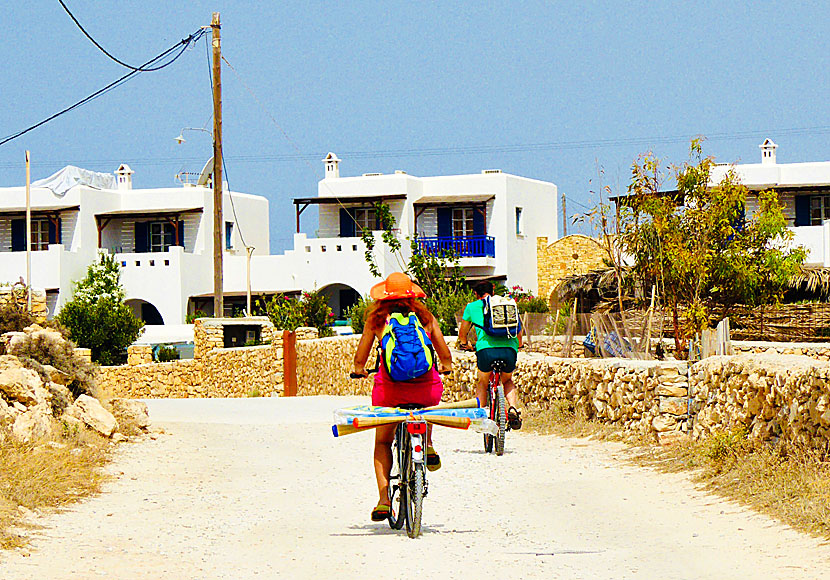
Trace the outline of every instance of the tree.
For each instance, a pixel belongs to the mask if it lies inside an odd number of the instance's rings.
[[[659,172],[659,162],[649,153],[633,164],[629,197],[620,209],[619,244],[623,251],[633,259],[632,275],[643,288],[657,287],[663,305],[671,310],[677,349],[682,351],[683,341],[708,326],[709,313],[714,306],[720,307],[722,316],[738,303],[754,306],[780,300],[788,278],[798,270],[806,255],[804,249],[789,247],[793,234],[788,229],[777,194],[772,190],[758,193],[759,207],[750,220],[745,217],[747,190],[732,170],[718,183],[710,182],[714,158],[703,156],[701,139],[691,142],[689,160],[672,170],[678,189],[669,196],[658,191],[662,178]],[[681,307],[685,312],[685,325],[680,322]]]
[[[113,255],[101,254],[100,259],[89,266],[85,278],[75,283],[73,299],[63,306],[57,319],[68,330],[70,339],[80,346],[91,349],[93,361],[106,365],[118,364],[120,356],[124,349],[138,338],[144,325],[123,301],[125,294],[120,282],[120,268]]]

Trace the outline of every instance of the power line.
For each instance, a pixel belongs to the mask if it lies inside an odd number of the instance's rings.
[[[135,72],[148,72],[159,69],[146,69],[142,67],[135,67],[120,60],[110,53],[89,34],[62,0],[58,0],[58,1],[65,11],[81,31],[92,43],[95,46],[108,57],[115,62]]]
[[[178,43],[142,65],[88,96],[39,122],[27,128],[7,136],[0,141],[1,146],[63,115],[104,94],[126,82],[134,76],[142,72],[148,72],[160,70],[174,63],[184,52],[191,43],[196,41],[207,32],[201,28]],[[168,61],[154,68],[145,68],[168,56],[181,46],[179,52]]]

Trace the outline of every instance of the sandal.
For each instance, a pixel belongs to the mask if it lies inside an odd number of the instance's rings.
[[[512,406],[508,410],[507,414],[508,418],[508,425],[511,430],[520,430],[522,426],[521,414],[519,410]]]
[[[426,462],[426,466],[429,471],[435,471],[441,468],[441,462],[439,454],[435,450],[432,446],[427,446]]]
[[[385,520],[389,518],[391,514],[391,506],[387,504],[380,503],[371,511],[371,517],[372,521],[376,522],[380,522]]]

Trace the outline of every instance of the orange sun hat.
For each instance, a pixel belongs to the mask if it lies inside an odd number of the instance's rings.
[[[425,292],[405,274],[398,272],[389,275],[386,280],[373,286],[370,291],[370,296],[376,300],[385,300],[411,298],[422,298],[426,296]]]

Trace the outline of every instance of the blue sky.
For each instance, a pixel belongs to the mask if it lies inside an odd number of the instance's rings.
[[[64,0],[89,33],[111,53],[132,65],[143,63],[210,21],[212,10],[222,13],[223,52],[235,71],[223,68],[225,157],[232,189],[266,196],[270,200],[272,251],[288,247],[294,229],[292,198],[315,195],[325,152],[334,151],[342,158],[341,175],[402,170],[419,176],[478,172],[492,168],[556,183],[568,199],[569,214],[595,205],[599,167],[615,193],[625,191],[632,160],[649,149],[668,162],[682,162],[691,136],[708,136],[705,150],[721,161],[758,162],[760,144],[767,135],[779,144],[778,162],[830,161],[830,101],[827,97],[830,53],[830,21],[825,3],[770,4],[726,2],[352,2],[189,2]],[[173,141],[183,127],[210,127],[211,99],[205,41],[163,71],[139,75],[116,90],[0,147],[0,187],[24,184],[24,149],[33,152],[33,179],[45,177],[68,163],[111,173],[124,161],[135,170],[135,187],[171,186],[178,171],[198,171],[211,154],[209,135],[191,132],[182,146]],[[125,70],[102,54],[84,37],[56,0],[12,4],[4,9],[3,59],[0,138],[38,122],[125,74]],[[313,232],[314,215],[303,213],[304,228]]]

